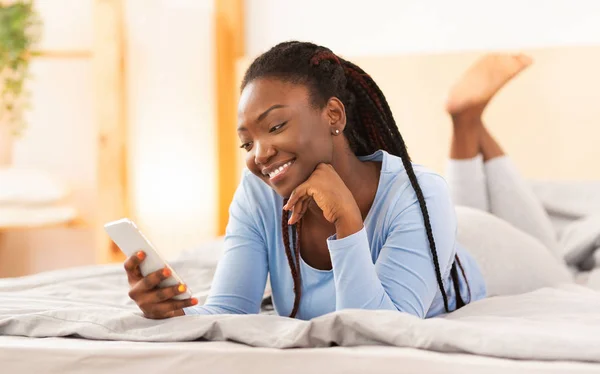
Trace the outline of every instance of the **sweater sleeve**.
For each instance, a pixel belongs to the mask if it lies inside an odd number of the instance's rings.
[[[249,206],[251,201],[244,187],[244,181],[242,181],[235,194],[229,210],[229,220],[224,241],[224,254],[218,264],[208,297],[204,305],[184,308],[185,314],[254,314],[259,312],[267,278],[268,267],[266,246],[260,231],[260,226],[256,224],[255,211]]]
[[[424,318],[439,288],[432,253],[419,203],[413,189],[409,185],[399,196],[391,210],[389,221],[386,225],[387,236],[375,262],[371,256],[371,249],[365,228],[354,234],[336,241],[335,236],[328,239],[328,245],[332,261],[336,291],[336,309],[356,308],[363,309],[385,309],[402,311]],[[436,175],[424,175],[419,181],[424,194],[436,247],[442,278],[446,276],[455,252],[456,230],[456,216],[446,183],[442,178]]]

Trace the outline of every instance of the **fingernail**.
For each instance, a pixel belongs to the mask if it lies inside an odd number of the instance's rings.
[[[198,304],[198,300],[196,298],[192,298],[191,303],[193,305],[194,305]]]
[[[288,225],[291,225],[291,217],[288,221]]]
[[[141,260],[143,259],[145,255],[144,252],[140,251],[139,250],[136,254],[137,257]]]
[[[178,291],[181,293],[185,292],[186,290],[186,286],[184,284],[180,284],[178,287]]]
[[[164,277],[168,277],[172,274],[171,273],[170,269],[166,268],[164,269],[163,270],[163,275]]]

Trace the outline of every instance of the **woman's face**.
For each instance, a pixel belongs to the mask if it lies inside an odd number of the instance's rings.
[[[270,78],[261,78],[252,81],[244,89],[241,94],[238,111],[238,134],[242,147],[247,151],[246,162],[248,169],[270,186],[282,197],[287,198],[297,186],[306,181],[320,162],[331,162],[333,152],[332,117],[327,105],[324,109],[315,108],[310,101],[308,89],[303,85],[290,83]]]

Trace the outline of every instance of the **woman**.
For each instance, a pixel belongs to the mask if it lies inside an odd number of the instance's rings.
[[[528,56],[519,55],[492,54],[483,57],[470,67],[454,86],[449,95],[447,110],[453,120],[453,136],[447,173],[447,178],[454,202],[458,205],[464,205],[492,213],[515,227],[539,240],[550,250],[559,257],[558,242],[550,218],[531,188],[520,176],[512,162],[484,125],[482,119],[482,115],[493,96],[510,80],[530,65],[532,61]]]
[[[475,261],[456,241],[456,217],[446,182],[438,175],[412,164],[385,97],[371,77],[354,64],[339,57],[326,48],[309,43],[287,42],[278,45],[256,59],[245,74],[238,110],[240,146],[247,151],[247,169],[233,199],[225,240],[225,253],[218,265],[209,296],[204,306],[194,306],[197,300],[171,301],[185,286],[157,289],[158,283],[170,274],[161,270],[142,279],[138,265],[143,259],[143,252],[126,260],[125,266],[131,288],[130,295],[148,318],[164,318],[188,314],[255,313],[259,311],[268,273],[271,283],[274,306],[278,314],[307,320],[333,311],[350,308],[398,310],[424,318],[449,312],[485,296],[485,283]]]

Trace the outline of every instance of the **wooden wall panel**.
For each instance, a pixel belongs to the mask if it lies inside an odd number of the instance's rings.
[[[103,223],[127,216],[128,211],[126,198],[127,194],[126,136],[125,103],[124,38],[123,15],[124,5],[122,0],[96,0],[94,8],[94,46],[93,56],[95,83],[95,107],[98,132],[98,162],[97,166],[98,188],[98,214],[94,229],[96,233],[96,256],[97,262],[102,263],[122,260],[123,256],[103,230]]]
[[[236,66],[237,60],[245,54],[244,19],[244,0],[216,0],[215,6],[216,67],[217,124],[219,176],[218,235],[224,234],[228,219],[228,209],[237,185],[238,175],[236,146],[237,142],[236,125],[237,121],[236,116],[238,83]]]

